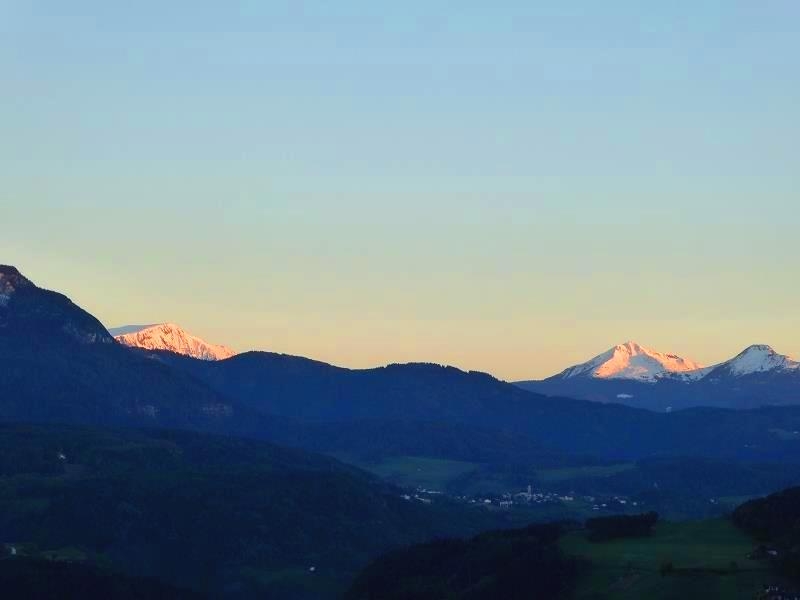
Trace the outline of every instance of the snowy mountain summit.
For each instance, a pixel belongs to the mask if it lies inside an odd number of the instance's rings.
[[[555,377],[565,379],[569,379],[578,377],[598,379],[622,379],[652,382],[665,377],[675,376],[687,379],[701,378],[706,372],[703,366],[691,360],[672,354],[665,354],[644,347],[635,342],[630,341],[616,346],[585,363],[568,368]]]
[[[170,323],[137,327],[128,326],[110,330],[117,341],[127,346],[153,350],[165,350],[199,359],[212,361],[226,359],[236,354],[233,350],[225,346],[212,344],[190,334],[176,324]]]
[[[777,352],[768,345],[758,344],[749,346],[730,359],[705,367],[694,361],[648,349],[634,342],[628,342],[617,346],[584,363],[569,368],[558,374],[542,380],[521,381],[516,384],[526,390],[557,397],[568,397],[607,403],[616,403],[663,412],[703,406],[731,409],[753,409],[771,405],[779,406],[800,405],[800,362]]]
[[[769,372],[789,372],[794,371],[800,373],[800,363],[785,355],[778,354],[773,348],[767,345],[759,344],[750,346],[733,358],[713,368],[713,372],[718,375],[723,373],[735,376],[741,376]]]
[[[673,354],[664,354],[644,347],[634,342],[628,342],[615,347],[585,363],[571,367],[552,378],[561,380],[578,378],[630,380],[644,382],[654,382],[666,378],[670,378],[687,382],[698,381],[705,378],[716,379],[720,377],[740,377],[762,373],[800,373],[800,363],[785,355],[778,354],[774,349],[767,345],[754,345],[750,346],[730,360],[708,367]]]

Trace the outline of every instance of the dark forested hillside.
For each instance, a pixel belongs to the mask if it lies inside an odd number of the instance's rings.
[[[275,432],[273,438],[276,442],[322,452],[345,453],[362,460],[374,460],[394,456],[422,456],[480,463],[535,466],[541,468],[596,463],[596,458],[577,456],[544,448],[531,437],[503,430],[452,423],[385,419],[371,419],[331,423],[299,422],[294,420],[284,428]]]
[[[198,593],[174,587],[154,579],[131,577],[107,570],[72,562],[68,562],[15,557],[0,559],[0,587],[4,598],[19,598],[27,600],[132,600],[203,600],[204,596]]]
[[[265,353],[246,353],[214,364],[167,353],[149,354],[209,385],[214,390],[264,414],[277,415],[300,422],[323,423],[351,423],[352,439],[358,439],[358,422],[377,428],[379,422],[434,422],[526,437],[545,449],[573,455],[592,455],[605,459],[633,460],[655,456],[700,456],[761,462],[800,461],[800,407],[771,407],[748,411],[696,408],[665,415],[622,406],[536,395],[482,373],[466,373],[455,368],[424,364],[397,365],[361,371],[348,370],[301,358]]]
[[[213,596],[252,597],[272,592],[277,597],[329,597],[371,558],[391,548],[440,536],[473,532],[494,522],[484,513],[449,504],[446,500],[429,505],[403,499],[399,491],[366,474],[329,458],[259,442],[174,431],[101,431],[53,426],[1,425],[0,438],[0,542],[14,545],[19,555],[69,559],[110,566],[129,575],[157,577],[166,582],[207,592]]]
[[[735,524],[763,543],[770,546],[771,553],[766,553],[778,564],[785,574],[800,582],[800,487],[793,487],[766,497],[750,501],[737,508],[732,517]]]
[[[456,600],[515,600],[568,598],[575,584],[579,566],[575,560],[563,556],[557,545],[561,527],[556,525],[541,525],[519,529],[485,533],[468,540],[457,539],[436,541],[393,552],[372,563],[358,578],[345,597],[349,600],[437,600],[446,598]]]

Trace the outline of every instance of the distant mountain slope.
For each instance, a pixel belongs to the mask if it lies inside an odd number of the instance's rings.
[[[451,416],[454,422],[462,421],[465,415],[482,414],[496,401],[497,417],[505,421],[504,411],[514,406],[524,408],[537,399],[552,405],[552,400],[530,395],[485,373],[465,372],[456,368],[430,364],[397,364],[373,369],[351,370],[300,357],[261,352],[246,352],[227,360],[208,364],[160,353],[162,360],[187,372],[209,384],[215,389],[263,412],[301,419],[337,421],[380,418],[446,421]]]
[[[221,360],[236,355],[233,350],[225,346],[208,343],[200,338],[190,334],[173,322],[140,327],[126,326],[112,330],[116,340],[123,345],[151,350],[165,350],[205,360]]]
[[[644,349],[636,344],[630,343],[616,348],[586,363],[569,368],[559,374],[543,380],[524,381],[516,384],[526,390],[548,395],[567,396],[594,401],[623,404],[639,408],[661,411],[703,406],[739,409],[748,409],[771,405],[800,405],[800,364],[789,357],[778,353],[767,345],[754,345],[747,348],[732,359],[710,367],[701,367],[690,361]]]
[[[375,426],[364,430],[362,440],[377,439],[382,425],[391,421],[445,423],[470,430],[496,431],[515,436],[525,436],[540,447],[570,455],[591,455],[607,459],[635,459],[653,456],[701,456],[759,461],[800,461],[800,411],[800,407],[767,408],[745,412],[714,409],[696,409],[663,414],[623,406],[533,394],[482,373],[466,373],[454,368],[426,364],[392,365],[383,368],[354,371],[303,358],[265,353],[245,353],[224,361],[210,363],[168,353],[158,353],[159,358],[253,410],[313,425],[321,430],[350,428],[354,436],[360,424],[371,423]],[[413,438],[414,426],[407,426],[404,437]]]

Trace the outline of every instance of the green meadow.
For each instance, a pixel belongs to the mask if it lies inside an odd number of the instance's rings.
[[[461,476],[479,469],[480,465],[476,463],[423,457],[404,456],[390,457],[377,462],[358,461],[348,456],[337,454],[336,457],[375,474],[384,479],[400,487],[411,488],[421,487],[437,491],[443,491],[447,488],[448,484]]]
[[[725,519],[677,523],[665,522],[659,523],[651,537],[596,543],[588,542],[584,532],[572,532],[561,540],[562,549],[568,554],[589,559],[592,565],[580,579],[576,596],[580,600],[606,600],[713,598],[752,600],[765,584],[781,581],[771,571],[767,563],[746,559],[754,546],[754,542]]]

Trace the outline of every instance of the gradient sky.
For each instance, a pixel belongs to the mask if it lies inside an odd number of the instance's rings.
[[[38,284],[63,291],[110,326],[172,320],[213,342],[299,354],[354,367],[419,360],[447,363],[512,379],[545,376],[628,339],[710,363],[726,359],[750,343],[769,343],[782,352],[800,356],[800,4],[795,0],[540,2],[524,0],[495,3],[460,1],[350,2],[0,1],[0,262],[14,263]]]

